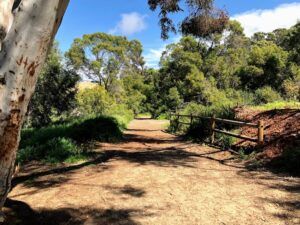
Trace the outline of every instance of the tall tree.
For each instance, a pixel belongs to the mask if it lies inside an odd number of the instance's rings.
[[[70,0],[29,0],[23,1],[15,0],[2,0],[0,3],[0,26],[2,47],[0,54],[0,168],[0,208],[2,208],[9,192],[19,140],[23,120],[26,113],[28,104],[34,90],[38,75],[46,58],[48,50],[57,31],[69,1]],[[2,214],[0,220],[4,220]]]
[[[270,41],[261,40],[263,41],[259,41],[252,46],[248,58],[248,65],[242,68],[239,74],[243,86],[251,90],[255,90],[264,86],[269,85],[276,90],[279,90],[283,81],[289,76],[286,72],[287,67],[288,53],[274,43]]]
[[[68,4],[70,0],[1,0],[0,5],[0,43],[1,47],[0,58],[0,164],[1,169],[0,174],[0,208],[2,208],[10,188],[11,179],[14,168],[14,164],[20,136],[20,132],[23,120],[26,113],[28,104],[34,91],[38,75],[46,58],[48,50],[59,27]],[[213,17],[212,11],[214,11],[212,6],[213,0],[186,0],[185,2],[194,9],[190,18],[186,22],[197,21],[201,29],[195,29],[198,31],[214,31],[214,29],[202,29],[202,25],[213,28],[215,21],[223,21],[223,16]],[[166,38],[168,31],[175,29],[174,25],[168,17],[168,13],[176,12],[181,10],[179,4],[180,0],[148,0],[151,9],[161,8],[160,16],[161,20],[163,38]],[[113,68],[115,61],[110,61],[110,68]],[[210,22],[200,23],[202,18]],[[203,32],[204,36],[208,32]],[[198,18],[197,20],[193,20],[193,18]]]
[[[180,3],[184,2],[190,13],[187,16],[180,24],[180,31],[184,34],[188,34],[203,38],[207,38],[213,34],[222,33],[226,26],[228,19],[227,13],[214,7],[214,0],[147,0],[151,10],[155,10],[159,9],[160,25],[161,25],[162,33],[161,35],[163,39],[167,39],[170,32],[176,32],[176,26],[172,20],[169,16],[169,14],[179,12],[184,10],[180,7]]]
[[[70,50],[66,54],[70,66],[94,81],[102,85],[109,91],[113,86],[114,82],[127,71],[131,69],[142,69],[143,65],[142,52],[142,45],[137,41],[129,41],[124,37],[111,35],[103,33],[96,33],[94,34],[85,35],[80,39],[75,39]]]
[[[75,108],[76,101],[75,97],[77,90],[76,86],[78,81],[80,80],[80,76],[72,70],[65,69],[62,62],[63,58],[59,50],[57,41],[55,42],[51,49],[46,62],[42,71],[38,79],[35,92],[29,104],[27,121],[31,126],[36,127],[41,127],[47,125],[53,121],[52,117],[61,118],[63,114]]]

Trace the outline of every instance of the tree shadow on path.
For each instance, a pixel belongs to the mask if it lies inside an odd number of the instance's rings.
[[[133,217],[138,217],[151,216],[142,212],[144,210],[136,209],[114,209],[112,208],[108,209],[74,208],[62,208],[53,210],[51,209],[43,209],[35,211],[27,204],[23,202],[14,200],[8,199],[5,205],[6,222],[2,225],[82,225],[86,224],[93,225],[107,224],[114,225],[135,225],[140,224],[133,219]]]

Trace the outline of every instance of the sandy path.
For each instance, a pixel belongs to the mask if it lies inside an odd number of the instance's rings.
[[[247,170],[241,164],[235,164],[229,160],[232,156],[228,153],[199,145],[181,141],[174,136],[161,131],[165,122],[150,120],[135,120],[130,124],[124,143],[99,145],[99,159],[92,162],[70,167],[64,170],[53,170],[53,168],[43,168],[33,165],[27,167],[16,181],[15,186],[9,196],[7,212],[17,214],[19,219],[16,224],[54,224],[83,225],[114,224],[188,225],[241,224],[268,224],[272,225],[289,224],[300,224],[300,179],[275,175],[267,172],[251,172]],[[47,172],[37,173],[35,178],[30,179],[26,176],[34,170]]]

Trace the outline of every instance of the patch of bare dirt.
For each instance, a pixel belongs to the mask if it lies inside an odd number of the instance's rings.
[[[135,120],[130,125],[125,135],[125,141],[117,144],[99,144],[97,151],[98,157],[91,161],[75,165],[61,165],[54,168],[36,164],[26,166],[13,183],[13,187],[5,208],[8,218],[7,224],[70,225],[107,225],[112,224],[125,225],[145,224],[166,225],[185,225],[257,224],[283,225],[300,223],[300,179],[275,175],[268,172],[259,172],[249,171],[241,164],[233,163],[231,154],[220,150],[180,140],[178,137],[166,133],[161,129],[165,126],[165,121],[145,120]]]
[[[300,110],[292,109],[273,110],[264,112],[251,110],[244,108],[240,108],[236,110],[238,119],[248,121],[254,123],[258,123],[259,119],[263,121],[265,125],[265,142],[262,148],[262,154],[260,154],[260,157],[271,158],[269,159],[275,158],[281,156],[284,150],[295,147],[300,146]],[[257,129],[253,128],[245,128],[242,130],[242,134],[249,136],[255,137],[257,134]],[[239,143],[239,145],[243,146],[248,145],[253,145],[248,141]]]

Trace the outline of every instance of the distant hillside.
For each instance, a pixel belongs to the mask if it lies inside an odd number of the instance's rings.
[[[89,81],[82,81],[81,83],[80,81],[77,85],[78,89],[81,90],[93,88],[93,87],[97,86],[97,84]]]

